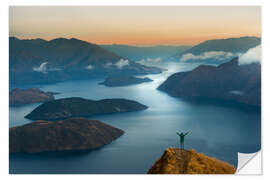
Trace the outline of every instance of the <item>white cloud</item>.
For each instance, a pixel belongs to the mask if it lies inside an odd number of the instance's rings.
[[[163,60],[160,58],[146,58],[148,59],[143,59],[137,62],[141,64],[146,64],[146,65],[150,64],[154,64],[159,63]]]
[[[194,59],[199,60],[211,59],[224,60],[237,56],[237,55],[230,52],[216,51],[208,51],[210,52],[205,52],[198,55],[193,55],[192,53],[188,53],[183,55],[182,54],[181,61],[196,60]]]
[[[106,68],[109,68],[113,65],[111,64],[113,63],[109,62],[104,65]]]
[[[43,73],[47,73],[47,69],[46,64],[47,66],[48,62],[44,62],[38,67],[33,67],[33,71],[42,72]]]
[[[125,59],[127,60],[123,59],[120,59],[116,64],[115,62],[115,67],[116,65],[118,69],[122,69],[124,66],[128,66],[129,64],[129,60]]]
[[[233,90],[228,92],[231,94],[238,95],[243,95],[245,93],[243,91]]]
[[[250,48],[246,53],[240,56],[239,61],[239,65],[246,64],[254,63],[255,62],[260,63],[261,61],[261,45],[259,45],[253,48]]]
[[[94,68],[90,63],[89,65],[85,67],[86,69],[90,70]]]

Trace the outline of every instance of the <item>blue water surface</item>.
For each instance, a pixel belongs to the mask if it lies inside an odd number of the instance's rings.
[[[43,85],[20,86],[20,88],[36,87],[46,91],[61,92],[55,98],[74,97],[80,97],[97,100],[107,98],[123,98],[135,100],[150,107],[145,111],[95,116],[88,119],[96,119],[121,129],[125,131],[125,134],[110,144],[98,149],[82,153],[66,153],[58,152],[42,154],[10,154],[10,160],[9,169],[10,173],[73,173],[91,173],[95,174],[100,173],[115,173],[119,174],[124,173],[146,173],[153,164],[162,154],[167,147],[179,147],[176,131],[189,131],[190,133],[185,140],[185,148],[189,149],[192,148],[207,155],[212,156],[237,166],[237,152],[241,152],[245,153],[258,151],[261,146],[261,114],[260,109],[235,103],[213,100],[186,100],[179,98],[172,97],[163,92],[156,90],[159,84],[163,82],[169,75],[175,72],[189,70],[197,66],[196,64],[167,63],[161,65],[169,70],[157,75],[147,75],[155,81],[136,85],[121,87],[107,87],[97,84],[104,79],[87,80],[81,81],[72,81],[60,83]],[[21,125],[33,122],[23,117],[39,105],[39,103],[17,107],[11,107],[9,111],[10,119],[10,127]],[[15,85],[9,88],[15,88]]]

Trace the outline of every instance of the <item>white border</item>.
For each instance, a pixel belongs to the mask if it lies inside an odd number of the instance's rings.
[[[69,0],[65,0],[63,4],[63,0],[46,0],[48,1],[42,0],[37,1],[33,0],[26,0],[22,2],[21,0],[9,0],[8,6],[9,5],[112,5],[116,6],[121,5],[144,5],[142,6],[149,5],[151,6],[156,5],[183,5],[181,6],[188,5],[202,5],[206,6],[219,5],[250,5],[260,5],[264,4],[262,0],[226,0],[228,1],[222,0],[170,0],[119,0]]]
[[[269,178],[270,170],[269,158],[270,150],[268,140],[269,142],[270,137],[268,128],[270,128],[270,120],[268,108],[270,107],[270,94],[269,82],[270,72],[269,66],[270,60],[269,54],[270,48],[269,43],[270,39],[269,35],[270,31],[269,25],[270,13],[269,0],[212,0],[155,0],[94,0],[90,1],[82,0],[30,0],[15,0],[5,1],[1,0],[0,13],[1,25],[0,32],[0,45],[1,49],[0,53],[1,73],[0,77],[1,87],[1,105],[0,103],[1,110],[1,114],[4,114],[1,119],[1,154],[1,164],[0,169],[1,175],[1,179],[8,178],[33,179],[61,178],[70,179],[78,178],[83,179],[98,178],[123,179],[130,178],[128,179],[147,178],[153,179],[168,178],[176,179],[183,178],[188,179],[201,178],[205,179],[218,178],[238,178],[242,179],[253,178]],[[166,175],[158,176],[154,176],[140,175],[136,176],[132,175],[115,175],[111,176],[105,175],[50,175],[46,176],[26,175],[8,175],[8,77],[8,7],[11,5],[74,5],[115,5],[113,6],[122,5],[154,5],[159,6],[180,5],[185,6],[189,5],[204,6],[226,6],[230,5],[235,6],[259,5],[262,6],[262,22],[263,26],[262,35],[262,44],[263,50],[262,71],[263,83],[262,96],[262,138],[263,156],[263,176],[233,176],[199,175],[193,176],[187,175],[177,176],[179,175],[170,176]]]

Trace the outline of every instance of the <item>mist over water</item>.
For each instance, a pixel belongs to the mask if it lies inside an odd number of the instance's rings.
[[[171,97],[165,93],[157,90],[156,89],[168,76],[175,72],[191,70],[199,64],[177,63],[161,63],[156,65],[168,69],[161,74],[147,76],[155,81],[136,85],[121,87],[108,87],[97,84],[104,79],[87,80],[83,81],[73,81],[54,84],[33,86],[46,91],[60,92],[61,94],[55,95],[57,99],[67,97],[81,97],[90,99],[119,98],[133,99],[150,107],[146,111],[97,116],[89,117],[89,119],[96,119],[116,127],[124,130],[125,134],[110,144],[96,150],[90,151],[86,153],[50,153],[34,155],[26,154],[10,154],[10,173],[146,173],[148,170],[161,155],[165,149],[171,146],[178,147],[178,137],[175,131],[189,131],[190,133],[186,138],[185,147],[188,149],[193,148],[198,152],[202,152],[206,154],[228,162],[237,166],[237,152],[243,152],[245,153],[259,151],[261,143],[261,118],[260,109],[248,106],[227,102],[211,100],[206,100],[190,101],[179,98]],[[10,127],[25,124],[33,121],[22,118],[40,104],[32,104],[30,105],[10,108]],[[27,88],[32,86],[24,86],[19,88]]]

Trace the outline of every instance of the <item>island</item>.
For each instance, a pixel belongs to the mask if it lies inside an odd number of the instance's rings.
[[[54,92],[44,92],[36,88],[24,89],[20,89],[16,88],[9,92],[9,105],[12,106],[17,106],[34,103],[46,102],[49,101],[54,100]]]
[[[127,112],[138,111],[147,109],[148,107],[138,102],[132,100],[122,99],[112,99],[94,100],[90,100],[78,97],[72,97],[70,98],[66,98],[49,101],[44,103],[40,105],[27,115],[24,117],[33,120],[57,120],[72,117],[88,117],[93,115],[106,114],[114,113]]]
[[[136,84],[140,84],[145,82],[149,82],[153,81],[152,79],[145,77],[147,78],[140,78],[132,76],[113,76],[115,77],[110,77],[106,78],[104,82],[99,83],[99,84],[111,87],[122,86],[132,85]]]
[[[148,174],[234,174],[236,170],[234,166],[233,166],[228,163],[224,162],[212,157],[209,157],[201,153],[197,153],[194,149],[188,150],[182,150],[178,148],[167,148],[159,160],[157,160],[153,166],[149,169]]]
[[[62,120],[51,122],[53,121],[45,121],[41,120],[17,127],[13,127],[9,129],[9,152],[12,153],[37,153],[55,151],[82,151],[95,149],[103,146],[110,143],[125,133],[122,130],[96,120],[90,120],[83,118],[70,118],[68,119]]]
[[[239,65],[238,58],[235,58],[230,61],[222,64],[218,66],[206,65],[201,65],[193,70],[186,72],[179,72],[172,75],[164,82],[157,89],[176,97],[189,98],[207,98],[224,100],[228,101],[232,101],[249,105],[257,106],[261,107],[261,67],[260,63],[255,63]]]

